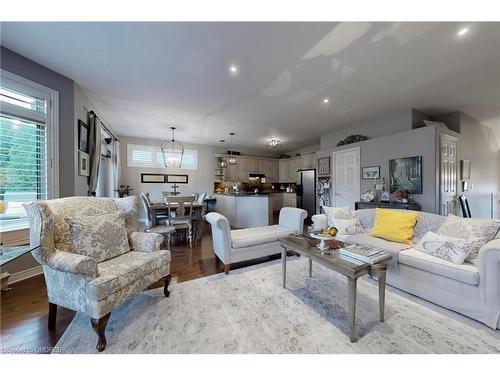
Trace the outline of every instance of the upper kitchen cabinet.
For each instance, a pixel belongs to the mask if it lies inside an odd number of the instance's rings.
[[[238,179],[240,181],[244,181],[248,180],[250,171],[250,159],[242,157],[238,157],[239,164],[238,168],[239,166]]]
[[[304,154],[300,156],[301,164],[301,169],[315,169],[316,167],[316,154],[314,153],[307,153],[309,154]]]
[[[315,153],[308,153],[300,156],[286,159],[279,159],[279,182],[287,183],[296,182],[296,172],[301,169],[316,169],[316,157]]]

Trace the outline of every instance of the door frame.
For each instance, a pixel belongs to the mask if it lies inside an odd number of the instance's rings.
[[[336,207],[336,182],[335,178],[336,168],[336,158],[337,154],[343,153],[351,151],[356,151],[357,155],[356,155],[358,167],[358,196],[360,196],[361,192],[361,177],[360,154],[360,146],[346,149],[339,150],[337,151],[333,151],[332,156],[332,168],[331,172],[332,192],[331,203],[332,201],[332,207]]]

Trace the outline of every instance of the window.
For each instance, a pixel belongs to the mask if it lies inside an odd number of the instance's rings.
[[[29,225],[22,203],[29,201],[57,197],[58,193],[56,170],[57,171],[57,125],[57,92],[0,69],[1,76],[0,89],[0,232],[25,228]]]
[[[162,154],[159,146],[152,146],[129,144],[127,146],[127,167],[139,167],[148,168],[165,169]],[[198,151],[186,149],[184,151],[181,168],[169,168],[169,170],[198,170]]]

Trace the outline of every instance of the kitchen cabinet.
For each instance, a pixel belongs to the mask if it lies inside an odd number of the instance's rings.
[[[287,159],[280,159],[279,162],[279,182],[287,182]]]
[[[237,165],[227,165],[225,172],[225,181],[232,182],[239,181],[239,166]]]
[[[238,157],[239,164],[238,173],[239,181],[247,181],[249,177],[250,167],[250,160],[247,158],[240,157],[239,159]]]
[[[283,195],[283,207],[296,207],[296,193],[282,193]]]
[[[280,169],[278,159],[264,158],[244,156],[235,156],[238,161],[238,165],[228,165],[224,170],[224,181],[231,182],[248,182],[250,172],[251,173],[257,173],[266,175],[267,182],[278,182]],[[219,172],[216,170],[215,180],[219,182],[223,176],[218,176]],[[220,162],[223,155],[216,155],[216,162]]]
[[[316,157],[315,153],[308,153],[310,154],[305,154],[301,155],[300,160],[301,158],[301,168],[304,169],[316,169]]]

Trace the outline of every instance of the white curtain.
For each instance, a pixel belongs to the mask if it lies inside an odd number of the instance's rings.
[[[120,185],[121,173],[120,147],[120,143],[118,140],[114,140],[112,146],[113,146],[112,151],[112,156],[111,161],[112,159],[113,187],[113,196],[118,198],[118,189]]]
[[[90,163],[89,191],[89,195],[96,196],[96,190],[98,181],[99,173],[99,167],[101,159],[101,125],[99,119],[94,115],[89,115],[90,133],[89,145]]]

